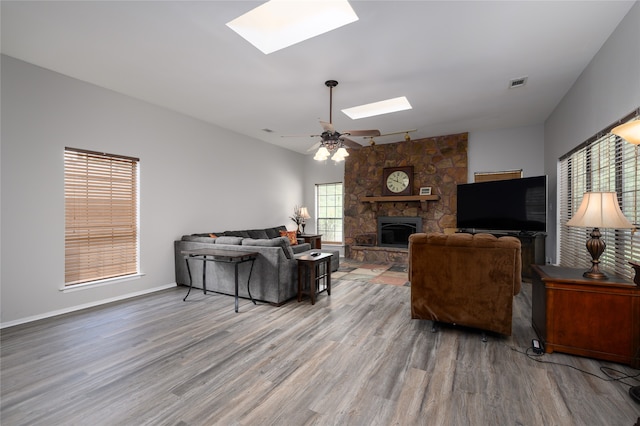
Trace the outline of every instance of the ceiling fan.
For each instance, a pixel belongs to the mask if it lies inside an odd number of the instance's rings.
[[[378,135],[374,136],[366,136],[365,139],[369,139],[369,144],[372,146],[376,145],[374,138],[378,136],[381,137],[399,134],[404,134],[404,138],[407,142],[411,141],[411,137],[410,137],[409,133],[417,131],[417,129],[411,129],[409,130],[392,132]]]
[[[311,137],[319,137],[322,139],[307,150],[312,151],[319,148],[318,152],[314,158],[318,160],[325,160],[332,152],[336,152],[332,158],[336,161],[341,161],[348,155],[344,146],[354,149],[360,149],[362,145],[347,136],[375,137],[381,134],[379,130],[352,130],[341,132],[336,131],[332,121],[332,91],[339,83],[335,80],[328,80],[324,83],[330,90],[330,101],[329,122],[319,121],[324,131],[319,135],[311,135]],[[336,157],[337,152],[341,153]]]

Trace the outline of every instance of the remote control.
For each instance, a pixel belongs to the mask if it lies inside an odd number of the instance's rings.
[[[319,256],[321,254],[318,252],[313,252],[309,254],[313,257]]]

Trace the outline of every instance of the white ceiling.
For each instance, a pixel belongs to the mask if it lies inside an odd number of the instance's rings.
[[[329,90],[323,83],[330,78],[340,81],[333,93],[333,122],[338,130],[377,129],[384,133],[417,128],[412,139],[477,130],[523,126],[543,123],[632,6],[634,1],[350,1],[360,21],[266,56],[227,27],[225,23],[262,3],[249,1],[42,1],[1,1],[1,53],[207,121],[242,134],[303,153],[316,141],[307,136],[281,138],[285,135],[310,135],[322,132],[318,120],[329,120]],[[405,95],[413,106],[412,110],[352,121],[340,109]],[[509,79],[528,76],[526,87],[508,89]],[[401,141],[402,135],[375,138],[377,143]]]

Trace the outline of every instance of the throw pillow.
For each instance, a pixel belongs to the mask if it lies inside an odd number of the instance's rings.
[[[284,236],[288,237],[289,241],[291,245],[297,245],[297,235],[296,231],[280,231],[280,236]]]

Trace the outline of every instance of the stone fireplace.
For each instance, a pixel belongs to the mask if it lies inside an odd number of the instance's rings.
[[[468,133],[458,134],[369,146],[358,150],[351,150],[345,162],[344,191],[344,217],[345,257],[363,261],[397,263],[408,263],[408,246],[394,243],[390,245],[381,245],[382,239],[378,232],[378,218],[398,218],[403,221],[412,218],[418,218],[422,221],[417,224],[416,232],[443,232],[445,228],[454,228],[456,224],[456,190],[459,183],[467,183],[467,151]],[[389,167],[403,167],[412,165],[414,170],[412,195],[419,195],[421,187],[432,187],[432,195],[438,195],[437,200],[421,203],[421,202],[390,197],[378,202],[365,202],[364,197],[382,197],[383,179],[383,169]]]

